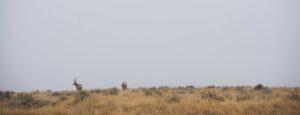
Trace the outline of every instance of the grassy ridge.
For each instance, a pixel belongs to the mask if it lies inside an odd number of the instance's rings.
[[[68,114],[72,115],[80,114],[84,115],[97,114],[113,115],[128,114],[155,115],[159,114],[186,115],[214,115],[218,114],[243,115],[261,114],[280,115],[300,115],[300,88],[282,88],[232,87],[217,87],[211,86],[204,88],[195,88],[191,85],[186,87],[170,88],[168,87],[131,89],[123,91],[116,88],[106,89],[98,89],[79,91],[81,92],[72,91],[50,92],[52,91],[42,92],[21,93],[7,92],[0,92],[0,115],[13,114],[31,114],[52,114],[63,115]]]

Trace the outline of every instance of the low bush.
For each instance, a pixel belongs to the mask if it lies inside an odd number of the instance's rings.
[[[269,87],[264,87],[262,91],[263,93],[268,94],[272,94],[272,89],[268,88]]]
[[[0,101],[5,101],[11,99],[15,93],[12,91],[4,91],[6,92],[0,91]]]
[[[206,89],[217,88],[213,85],[209,85],[211,86],[207,86]]]
[[[157,89],[146,89],[148,90],[144,90],[145,97],[146,96],[150,96],[154,95],[157,96],[161,96],[162,95],[161,91],[160,91]]]
[[[3,101],[5,99],[4,92],[0,91],[0,101]]]
[[[144,93],[146,96],[150,96],[153,95],[152,91],[148,90],[145,90]]]
[[[39,100],[35,99],[32,95],[28,94],[24,94],[22,93],[20,94],[19,94],[15,97],[11,98],[8,102],[9,105],[17,107],[31,108],[36,107],[43,107],[48,105],[52,103],[51,102],[43,100]]]
[[[264,88],[265,87],[261,84],[257,84],[254,88],[254,90],[260,90]]]
[[[246,91],[246,87],[244,86],[236,86],[235,89],[236,91],[241,92],[245,92]]]
[[[296,101],[300,101],[300,96],[298,92],[299,91],[294,90],[296,91],[292,91],[288,97],[290,99]]]
[[[167,98],[167,102],[171,103],[176,102],[180,102],[180,97],[176,95],[173,95]]]
[[[91,90],[91,93],[98,93],[102,94],[106,96],[114,95],[118,95],[119,89],[117,88],[110,88],[108,89],[97,89]]]
[[[68,96],[73,96],[77,94],[79,92],[75,91],[67,91],[62,93],[65,95]]]
[[[186,86],[187,89],[195,89],[195,86],[191,85]]]
[[[86,91],[80,91],[75,94],[75,98],[74,103],[78,103],[78,102],[82,101],[89,96],[90,96],[90,93]]]
[[[58,92],[54,92],[53,91],[52,96],[59,96],[62,95]]]
[[[91,93],[101,93],[105,92],[101,89],[95,89],[91,90]]]
[[[160,86],[159,85],[158,89],[170,89],[170,87],[168,86],[162,86],[164,85]]]
[[[107,94],[110,95],[117,95],[119,91],[118,88],[109,88],[111,89],[107,89]]]
[[[152,88],[149,88],[149,90],[156,90],[158,88],[154,87],[150,87]]]
[[[4,92],[0,90],[0,95],[1,97],[4,93]]]
[[[203,99],[206,99],[220,101],[224,101],[225,99],[223,97],[219,96],[214,92],[210,91],[206,92],[202,92],[201,94],[201,98]]]
[[[63,101],[67,100],[67,97],[63,95],[62,94],[59,98],[59,101]]]
[[[223,91],[227,91],[231,88],[227,86],[223,87],[222,88]]]
[[[242,101],[249,100],[253,97],[247,92],[240,92],[236,95],[236,100],[238,101]]]

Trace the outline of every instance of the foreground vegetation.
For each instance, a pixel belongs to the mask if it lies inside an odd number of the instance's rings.
[[[180,87],[174,88],[164,87],[160,87],[129,89],[124,91],[116,88],[106,89],[98,89],[79,91],[65,91],[55,92],[51,91],[41,92],[37,91],[28,93],[18,93],[7,91],[0,91],[0,115],[22,115],[47,114],[64,115],[68,114],[73,115],[79,114],[86,115],[91,115],[95,114],[104,115],[122,115],[126,114],[145,115],[157,115],[161,114],[178,115],[247,115],[267,114],[272,115],[300,115],[300,88],[269,88],[258,85],[254,87],[219,87],[211,86],[200,88],[196,88],[193,86]]]

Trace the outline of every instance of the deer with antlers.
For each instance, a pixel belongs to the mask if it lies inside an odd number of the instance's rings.
[[[83,87],[82,84],[77,83],[77,79],[75,77],[74,81],[73,86],[74,84],[77,89],[77,91],[81,91]]]

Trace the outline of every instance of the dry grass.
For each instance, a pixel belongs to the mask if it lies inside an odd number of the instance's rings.
[[[266,115],[300,115],[300,92],[299,88],[262,88],[258,90],[253,87],[216,87],[196,88],[189,86],[188,87],[170,88],[169,87],[129,89],[124,91],[115,88],[107,89],[101,89],[87,90],[79,92],[72,91],[50,92],[52,91],[42,92],[21,93],[5,92],[0,92],[0,115],[24,115],[47,114],[64,115],[68,114],[73,115],[79,114],[86,115],[91,115],[95,114],[104,115],[122,115],[126,114],[133,115],[163,115],[167,114],[172,115],[255,115],[259,114]]]

